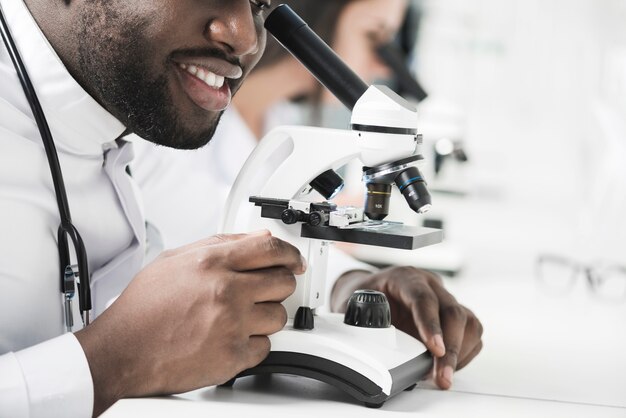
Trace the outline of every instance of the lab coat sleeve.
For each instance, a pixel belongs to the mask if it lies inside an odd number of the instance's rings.
[[[330,312],[330,302],[333,288],[337,280],[344,274],[350,271],[359,270],[369,271],[373,273],[378,270],[374,267],[358,260],[344,252],[334,245],[330,247],[328,262],[328,271],[325,289],[325,304],[317,310],[320,312]]]
[[[0,417],[24,418],[55,417],[92,417],[94,397],[92,380],[88,363],[80,344],[73,334],[68,333],[23,350],[8,353],[0,356]]]

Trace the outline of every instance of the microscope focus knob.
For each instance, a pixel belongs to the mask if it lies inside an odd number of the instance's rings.
[[[302,222],[306,219],[306,215],[302,211],[290,208],[284,210],[281,215],[281,219],[283,223],[289,225],[294,224],[298,222]]]
[[[369,328],[387,328],[391,326],[391,319],[390,306],[384,293],[372,290],[356,290],[349,299],[343,322],[348,325]]]
[[[308,219],[308,223],[313,226],[319,226],[323,224],[324,222],[324,214],[320,212],[311,212],[309,215]]]

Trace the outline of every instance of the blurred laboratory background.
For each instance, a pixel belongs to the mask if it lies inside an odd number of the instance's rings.
[[[626,36],[626,2],[615,0],[540,1],[452,0],[433,0],[414,3],[421,11],[419,39],[413,64],[416,72],[429,94],[422,113],[426,127],[434,125],[432,140],[437,140],[437,124],[458,123],[458,138],[470,158],[463,170],[455,170],[456,179],[447,178],[445,182],[461,184],[467,194],[461,199],[445,198],[447,234],[464,252],[464,267],[475,275],[527,275],[532,272],[534,258],[543,252],[558,252],[588,263],[607,259],[626,263],[626,223],[622,217],[626,210]]]

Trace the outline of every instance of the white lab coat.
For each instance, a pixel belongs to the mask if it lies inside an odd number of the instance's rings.
[[[136,157],[131,165],[132,174],[140,188],[145,208],[146,219],[157,227],[161,233],[165,248],[175,248],[213,235],[218,232],[218,226],[229,191],[245,161],[254,148],[257,142],[254,136],[235,109],[231,106],[224,113],[214,136],[208,145],[198,150],[179,150],[156,145],[137,138],[133,142]]]
[[[38,130],[4,45],[0,41],[0,417],[91,417],[93,405],[93,386],[88,364],[80,345],[72,333],[64,333],[56,233],[60,221],[51,176]],[[22,0],[0,0],[17,45],[20,50],[48,120],[57,148],[73,220],[85,243],[92,275],[92,293],[95,316],[101,313],[111,299],[122,291],[142,265],[145,245],[144,219],[137,192],[124,167],[133,159],[132,144],[118,139],[126,128],[89,96],[69,74],[39,29]],[[75,330],[80,328],[81,321],[75,313]]]

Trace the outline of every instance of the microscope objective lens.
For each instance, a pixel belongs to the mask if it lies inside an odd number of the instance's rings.
[[[382,220],[389,214],[389,203],[391,196],[391,185],[382,183],[367,183],[367,191],[365,203],[365,215],[372,220]]]

